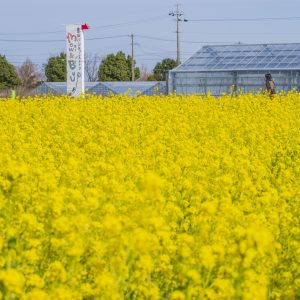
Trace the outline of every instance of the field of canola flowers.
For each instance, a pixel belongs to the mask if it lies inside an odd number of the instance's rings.
[[[285,96],[276,95],[272,100],[263,95],[224,96],[218,100],[212,97],[142,96],[135,98],[116,96],[105,98],[90,96],[86,99],[72,100],[66,97],[50,97],[21,100],[0,99],[0,290],[1,299],[9,300],[14,299],[42,300],[47,299],[177,299],[300,299],[300,285],[300,95],[291,93]]]

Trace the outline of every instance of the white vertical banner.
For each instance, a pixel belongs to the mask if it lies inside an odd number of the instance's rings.
[[[67,61],[67,94],[77,98],[82,92],[83,94],[85,90],[84,81],[84,37],[82,27],[81,25],[67,25],[66,28],[67,52],[66,51]]]

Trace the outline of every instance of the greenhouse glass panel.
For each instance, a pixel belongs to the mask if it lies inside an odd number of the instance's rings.
[[[268,64],[272,61],[276,61],[278,64],[283,63],[288,63],[295,58],[295,53],[300,53],[300,44],[288,44],[278,45],[274,44],[264,45],[241,45],[223,46],[209,46],[204,47],[185,63],[180,66],[175,70],[179,71],[182,69],[189,70],[189,67],[193,67],[193,69],[205,70],[213,69],[215,70],[220,69],[228,69],[241,67],[242,68],[269,68]]]

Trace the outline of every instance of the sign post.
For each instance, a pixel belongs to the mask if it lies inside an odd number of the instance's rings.
[[[66,27],[67,57],[67,94],[73,97],[77,97],[85,91],[84,80],[84,39],[83,30],[89,29],[89,26],[86,24],[82,25],[67,25]]]

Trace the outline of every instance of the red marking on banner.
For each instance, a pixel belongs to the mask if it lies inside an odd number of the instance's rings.
[[[77,41],[77,39],[76,35],[70,34],[72,33],[68,33],[67,35],[67,39],[70,44],[71,42],[72,41]]]

